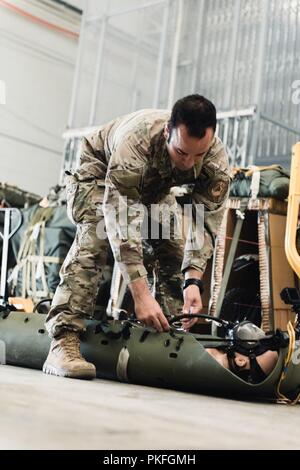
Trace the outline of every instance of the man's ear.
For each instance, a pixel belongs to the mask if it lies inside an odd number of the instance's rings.
[[[240,368],[246,368],[249,362],[249,358],[246,356],[236,353],[235,357],[235,361],[236,365]]]
[[[168,143],[170,135],[169,129],[169,126],[167,122],[164,127],[164,131],[163,133],[165,138]]]

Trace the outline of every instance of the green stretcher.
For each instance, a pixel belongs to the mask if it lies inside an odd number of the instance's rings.
[[[174,389],[196,393],[241,399],[277,399],[277,386],[281,378],[289,348],[290,337],[285,333],[281,333],[281,342],[278,348],[278,360],[276,366],[267,378],[260,383],[248,383],[221,365],[206,351],[207,347],[226,347],[231,340],[213,336],[188,333],[172,324],[169,332],[160,333],[135,321],[127,320],[122,321],[114,320],[106,323],[90,320],[86,325],[86,329],[81,339],[81,351],[86,360],[96,365],[97,377],[137,384]],[[0,317],[0,363],[42,370],[41,369],[49,351],[50,341],[44,326],[46,315],[37,313],[27,314],[16,312],[1,312]],[[300,391],[300,356],[297,361],[297,349],[295,349],[292,359],[284,372],[284,378],[280,387],[281,394],[293,401]],[[294,344],[298,347],[299,340]]]

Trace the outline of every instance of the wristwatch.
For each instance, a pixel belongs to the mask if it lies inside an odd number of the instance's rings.
[[[185,280],[183,286],[183,290],[189,286],[191,285],[195,285],[198,286],[201,295],[204,291],[204,284],[202,280],[194,278],[190,278]]]

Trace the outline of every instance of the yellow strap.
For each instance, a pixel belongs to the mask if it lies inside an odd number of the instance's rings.
[[[295,405],[299,400],[300,396],[300,392],[294,400],[292,400],[287,397],[280,391],[281,385],[284,380],[286,376],[287,367],[291,361],[293,353],[295,349],[295,331],[291,322],[289,321],[288,326],[287,324],[287,329],[289,336],[289,346],[287,356],[286,355],[284,366],[277,386],[276,391],[279,401],[277,402],[282,403],[283,403],[291,405]]]

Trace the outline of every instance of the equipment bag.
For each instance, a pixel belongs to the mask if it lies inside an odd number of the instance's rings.
[[[230,193],[230,197],[246,197],[254,199],[258,197],[266,197],[280,200],[284,200],[287,198],[289,190],[289,181],[290,179],[289,172],[279,165],[272,165],[263,167],[253,166],[246,168],[233,168],[233,180],[231,184]]]
[[[64,259],[67,254],[75,236],[76,228],[69,220],[65,206],[51,207],[43,208],[37,205],[27,209],[23,209],[23,224],[19,230],[12,239],[12,245],[17,260],[17,264],[13,269],[9,278],[10,290],[11,295],[22,297],[31,297],[33,301],[37,301],[43,298],[52,297],[59,282],[59,271]]]
[[[3,207],[14,207],[19,208],[28,207],[38,203],[42,199],[39,195],[23,190],[16,186],[1,182],[0,183],[0,204],[3,204]]]

